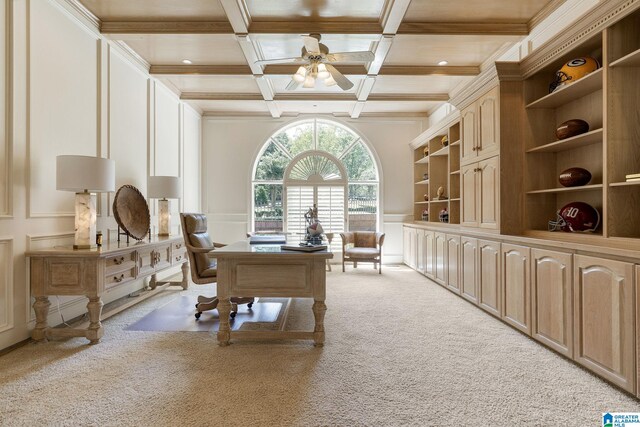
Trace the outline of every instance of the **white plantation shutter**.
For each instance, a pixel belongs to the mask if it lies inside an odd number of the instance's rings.
[[[325,233],[331,232],[335,234],[332,246],[332,251],[339,251],[341,247],[340,237],[338,233],[345,231],[345,186],[317,186],[317,195],[318,218],[323,227]]]
[[[286,215],[287,221],[287,233],[302,234],[303,236],[306,231],[306,224],[304,215],[314,203],[314,186],[288,186],[286,189],[287,199],[286,197],[287,209]]]

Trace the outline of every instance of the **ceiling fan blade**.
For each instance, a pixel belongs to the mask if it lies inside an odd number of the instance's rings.
[[[327,69],[340,88],[344,90],[349,90],[355,85],[334,67],[330,64],[325,64]]]
[[[264,65],[274,64],[289,63],[301,63],[306,62],[303,58],[299,57],[293,57],[289,58],[280,58],[261,60],[255,62],[255,64]]]
[[[306,49],[309,53],[319,53],[320,51],[320,47],[319,42],[316,38],[308,36],[304,36],[303,35],[304,45]]]
[[[375,59],[375,55],[370,51],[357,51],[353,52],[342,52],[334,53],[327,55],[327,59],[332,62],[371,62]]]
[[[299,82],[293,79],[291,79],[290,83],[286,86],[286,90],[291,91],[296,89],[300,86],[301,82]]]

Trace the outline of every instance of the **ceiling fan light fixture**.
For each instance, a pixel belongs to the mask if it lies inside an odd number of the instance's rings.
[[[304,88],[314,88],[315,86],[315,78],[314,78],[310,75],[305,78],[303,85]]]
[[[301,66],[293,76],[293,79],[298,82],[304,82],[307,75],[307,71],[305,67]]]
[[[333,77],[334,76],[329,75],[329,77],[324,80],[325,87],[326,86],[333,86],[337,84],[337,83]]]
[[[444,66],[448,64],[448,61],[444,60],[440,61],[438,63],[439,66]]]
[[[330,77],[331,76],[325,65],[326,64],[320,63],[317,68],[318,71],[317,76],[318,78],[322,79],[326,79]]]

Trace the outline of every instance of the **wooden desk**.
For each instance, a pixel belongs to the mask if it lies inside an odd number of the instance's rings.
[[[220,322],[217,338],[220,345],[228,345],[231,338],[262,339],[313,339],[316,346],[322,346],[325,338],[324,327],[326,284],[326,260],[333,258],[333,254],[325,250],[311,253],[295,251],[282,251],[279,244],[273,245],[249,244],[248,240],[238,242],[216,250],[215,255],[218,265],[218,273],[217,292],[219,300],[218,307]],[[229,315],[231,308],[230,297],[293,297],[314,298],[313,309],[315,320],[314,332],[298,331],[230,331]]]
[[[103,335],[103,328],[101,322],[102,306],[101,295],[106,291],[134,280],[151,276],[150,286],[153,290],[160,285],[178,285],[187,290],[189,273],[185,246],[182,235],[169,237],[157,237],[139,242],[108,242],[100,249],[75,250],[70,247],[57,247],[27,252],[25,256],[30,257],[30,271],[31,291],[35,299],[33,306],[36,316],[36,324],[31,337],[37,341],[44,341],[50,337],[86,337],[93,344],[97,343]],[[50,304],[48,295],[85,295],[89,300],[87,305],[89,320],[88,329],[50,328],[47,321]],[[182,265],[182,282],[157,282],[156,273],[177,265]]]

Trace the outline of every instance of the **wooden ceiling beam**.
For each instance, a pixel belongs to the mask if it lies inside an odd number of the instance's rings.
[[[381,26],[378,22],[366,21],[253,21],[249,27],[249,33],[258,34],[307,34],[311,33],[330,34],[382,34],[383,30]]]
[[[231,24],[227,21],[212,22],[208,21],[112,21],[102,21],[100,25],[100,31],[104,34],[234,34]]]
[[[507,36],[511,35],[516,36],[525,36],[529,34],[529,27],[528,23],[502,23],[468,22],[461,23],[451,22],[402,22],[399,26],[397,34],[412,35],[484,35]]]
[[[357,96],[353,93],[311,93],[287,92],[283,93],[275,94],[273,101],[346,101],[353,102],[358,101]],[[181,95],[181,100],[190,101],[265,101],[260,93],[221,93],[199,92],[183,92]],[[409,101],[436,102],[449,101],[449,95],[445,93],[412,94],[400,93],[381,93],[379,94],[369,94],[368,101],[400,102]]]
[[[249,65],[151,65],[148,72],[153,75],[254,75]],[[394,76],[420,76],[437,75],[460,76],[476,76],[481,72],[478,66],[409,66],[383,65],[380,69],[379,75]],[[293,75],[299,66],[295,64],[276,64],[266,66],[263,74],[269,76],[288,75]],[[334,65],[342,74],[364,76],[368,74],[366,67],[362,65]]]
[[[236,34],[232,25],[229,21],[103,21],[100,25],[101,33],[106,34]],[[307,34],[316,32],[322,34],[366,34],[375,35],[388,34],[378,22],[356,21],[259,21],[251,23],[248,29],[249,34]],[[401,22],[398,28],[397,34],[404,35],[466,35],[525,36],[529,34],[529,23],[492,23],[478,22],[460,23],[438,22]]]
[[[151,65],[149,71],[150,74],[155,75],[253,75],[251,68],[247,65]]]
[[[380,70],[379,75],[413,76],[439,75],[456,76],[477,76],[480,72],[480,68],[477,66],[409,66],[387,65],[383,65]]]

